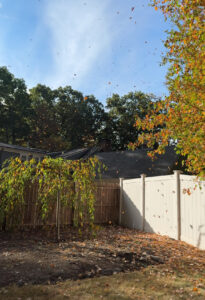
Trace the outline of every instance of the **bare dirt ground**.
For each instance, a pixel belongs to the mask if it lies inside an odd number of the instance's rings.
[[[205,251],[201,251],[185,243],[173,240],[165,236],[161,236],[154,234],[147,234],[134,230],[111,226],[101,227],[97,228],[97,233],[95,238],[90,236],[87,232],[83,232],[81,238],[78,234],[78,232],[71,227],[64,229],[62,233],[62,241],[57,243],[54,238],[54,233],[41,230],[37,232],[7,233],[0,232],[0,287],[4,287],[14,283],[20,286],[31,284],[53,284],[70,279],[74,280],[87,278],[98,277],[102,275],[110,275],[122,272],[132,271],[141,269],[151,265],[156,265],[167,266],[162,270],[171,274],[174,270],[190,272],[196,272],[199,270],[205,274]]]

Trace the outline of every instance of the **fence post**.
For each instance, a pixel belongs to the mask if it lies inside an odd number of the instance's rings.
[[[142,231],[146,230],[145,229],[145,180],[146,174],[141,174],[141,183],[142,187],[141,192],[142,192],[141,197],[142,195]]]
[[[176,193],[177,209],[177,239],[180,240],[181,238],[181,202],[180,185],[180,177],[181,171],[179,170],[175,170],[172,172],[174,172],[176,180]]]
[[[120,185],[120,194],[119,209],[119,225],[121,225],[122,209],[123,194],[123,178],[120,178],[120,183],[119,181]]]

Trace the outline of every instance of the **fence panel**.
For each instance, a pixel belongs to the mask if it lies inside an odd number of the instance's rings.
[[[42,219],[40,209],[40,205],[38,202],[38,188],[37,184],[35,184],[30,187],[28,187],[25,193],[25,206],[24,217],[22,225],[30,226],[34,227],[39,226],[45,225],[43,224],[50,225],[55,225],[56,223],[56,201],[53,201],[49,210],[48,215],[45,220]],[[66,225],[70,225],[72,222],[72,209],[69,207],[62,207],[61,210],[61,224]]]
[[[95,219],[95,223],[100,224],[111,223],[118,224],[119,218],[119,194],[120,196],[119,180],[114,180],[112,181],[96,181],[97,190],[96,193],[95,214],[94,213]]]
[[[202,249],[205,249],[205,182],[201,182],[201,189],[200,189],[193,176],[182,175],[180,176],[181,190],[181,240],[189,243]]]
[[[201,249],[205,249],[205,181],[200,182],[201,190],[197,184],[194,176],[184,175],[180,175],[180,171],[175,171],[174,175],[152,177],[137,179],[123,180],[121,185],[123,198],[121,208],[123,214],[121,220],[123,225],[131,228],[142,229],[147,232],[152,232],[163,235],[166,235],[172,238],[180,239],[193,245]]]
[[[96,197],[94,217],[94,223],[99,224],[119,224],[119,204],[120,194],[119,179],[115,180],[104,181],[96,180]],[[40,209],[40,203],[38,203],[38,187],[36,183],[26,189],[24,198],[25,196],[24,214],[22,220],[21,226],[34,227],[45,225],[56,225],[56,203],[55,198],[49,210],[48,215],[45,220],[42,219]],[[73,222],[74,213],[71,207],[61,207],[60,216],[60,225],[71,225]],[[12,223],[12,219],[7,221]],[[75,188],[75,186],[72,187]]]
[[[140,230],[142,230],[143,226],[143,210],[142,191],[141,193],[142,187],[142,180],[140,179],[130,179],[128,180],[123,180],[123,199],[122,203],[121,220],[121,224],[130,228],[134,228]]]
[[[176,189],[175,175],[168,176],[164,176],[145,178],[145,232],[153,232],[164,235],[167,235],[173,238],[177,238],[177,212]]]

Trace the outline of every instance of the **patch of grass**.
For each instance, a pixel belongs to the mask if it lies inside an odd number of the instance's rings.
[[[150,266],[141,270],[133,272],[121,273],[110,276],[105,276],[94,278],[74,281],[68,280],[64,282],[60,282],[54,285],[30,285],[19,287],[14,285],[5,287],[0,289],[0,299],[10,300],[11,299],[40,299],[66,299],[79,300],[77,299],[88,300],[105,299],[114,300],[137,299],[188,299],[205,299],[205,280],[203,271],[195,273],[193,272],[186,272],[185,267],[182,272],[166,269],[166,265],[159,265],[157,266]]]

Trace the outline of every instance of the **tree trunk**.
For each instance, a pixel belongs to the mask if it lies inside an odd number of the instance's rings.
[[[56,211],[56,215],[57,219],[56,217],[57,234],[57,239],[59,242],[60,238],[60,208],[61,210],[60,201],[60,189],[57,194],[57,204]]]
[[[61,172],[60,170],[59,177],[59,181],[60,185],[57,193],[57,239],[59,242],[60,238],[60,223],[61,219],[60,221],[61,207]]]

